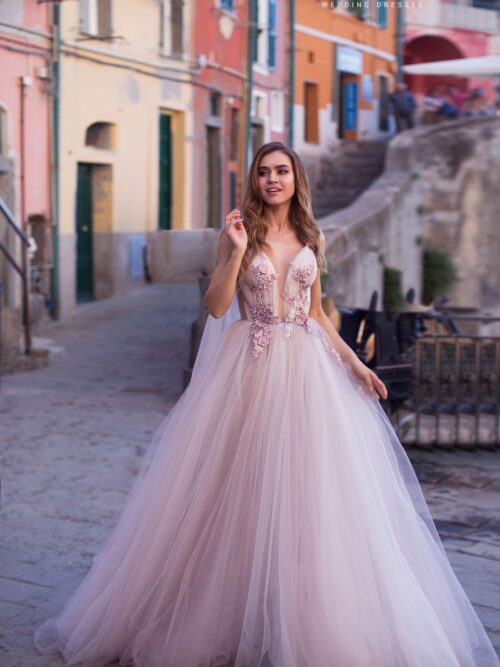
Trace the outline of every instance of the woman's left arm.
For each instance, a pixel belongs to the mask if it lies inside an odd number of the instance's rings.
[[[372,370],[367,367],[341,337],[330,319],[326,314],[323,309],[321,301],[321,291],[320,272],[318,269],[316,279],[311,288],[311,300],[309,316],[317,321],[320,326],[326,331],[342,360],[367,389],[369,393],[377,398],[387,399],[387,389],[385,385]],[[323,232],[320,233],[320,248],[322,253],[324,253],[325,243],[325,238]]]

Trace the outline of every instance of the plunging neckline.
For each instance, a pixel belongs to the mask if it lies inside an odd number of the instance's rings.
[[[302,246],[302,247],[292,258],[289,262],[287,270],[285,276],[285,280],[283,284],[283,289],[285,288],[292,265],[297,258],[305,249],[309,247],[307,244]],[[261,254],[268,260],[276,276],[279,276],[281,272],[278,272],[275,267],[274,264],[268,254],[264,250],[260,250]]]

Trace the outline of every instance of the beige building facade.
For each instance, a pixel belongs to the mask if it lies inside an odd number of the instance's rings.
[[[192,55],[189,51],[189,29],[192,5],[187,1],[141,2],[137,0],[82,0],[60,5],[60,29],[59,176],[58,198],[59,202],[59,316],[72,313],[78,303],[117,294],[144,280],[144,250],[146,242],[164,229],[189,229],[192,194],[189,187],[193,156],[190,138],[193,132],[191,71]]]

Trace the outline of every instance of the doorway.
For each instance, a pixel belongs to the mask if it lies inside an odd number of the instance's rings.
[[[115,293],[115,271],[117,259],[115,251],[115,238],[113,234],[112,213],[112,165],[104,164],[77,163],[76,213],[76,302],[80,303],[109,297]]]
[[[212,228],[216,228],[220,227],[222,223],[221,216],[221,193],[222,189],[221,172],[220,137],[220,129],[217,127],[206,126],[207,136],[206,135],[207,146],[207,174],[208,178],[207,189],[207,227]]]
[[[358,97],[358,76],[342,72],[340,74],[339,99],[338,138],[355,139],[357,138]]]
[[[389,130],[389,79],[385,76],[379,76],[379,124],[379,130],[385,132]]]
[[[76,295],[77,303],[94,300],[93,256],[93,232],[92,209],[92,183],[91,164],[78,163],[77,172],[76,221]]]
[[[171,115],[162,113],[159,120],[159,217],[158,224],[160,229],[171,229],[172,225],[172,136]]]

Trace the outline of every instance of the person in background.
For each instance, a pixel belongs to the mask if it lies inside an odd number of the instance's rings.
[[[455,119],[458,115],[458,110],[456,106],[453,102],[452,98],[448,90],[443,86],[439,86],[437,94],[437,99],[442,101],[441,105],[437,111],[438,115],[446,119]]]
[[[444,101],[443,99],[438,96],[436,89],[432,89],[427,92],[422,101],[422,121],[423,125],[436,123],[440,120],[438,112]]]
[[[390,100],[391,110],[395,117],[397,131],[398,133],[406,129],[412,129],[415,125],[415,111],[417,107],[413,93],[408,89],[407,85],[403,83],[399,83],[396,87],[396,91],[390,95]]]
[[[478,87],[473,89],[467,101],[464,106],[465,110],[465,115],[469,117],[476,117],[489,115],[493,115],[496,113],[491,111],[493,109],[488,107],[488,101],[485,96],[483,89]]]
[[[448,91],[450,99],[452,103],[456,108],[459,115],[464,112],[464,104],[468,98],[468,93],[460,90],[457,86],[453,85],[448,87]]]

